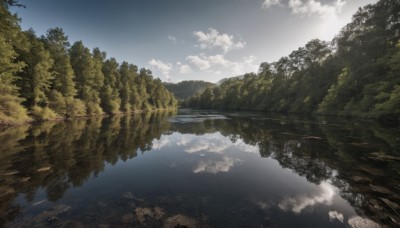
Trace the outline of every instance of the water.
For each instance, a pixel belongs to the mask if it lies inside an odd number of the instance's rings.
[[[385,126],[373,121],[362,121],[319,118],[313,119],[296,116],[285,116],[250,113],[225,113],[182,110],[177,114],[164,112],[102,118],[81,119],[62,122],[46,122],[40,125],[14,127],[0,132],[0,226],[13,227],[233,227],[362,227],[399,226],[400,217],[400,128],[389,124]]]

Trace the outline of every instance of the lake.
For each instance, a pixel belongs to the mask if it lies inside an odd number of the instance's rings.
[[[393,124],[382,124],[377,122],[327,118],[311,118],[244,112],[222,112],[179,110],[178,113],[160,112],[101,118],[79,119],[13,127],[0,132],[0,227],[236,227],[391,227],[400,226],[400,127]]]

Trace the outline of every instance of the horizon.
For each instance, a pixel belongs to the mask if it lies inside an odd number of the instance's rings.
[[[174,0],[167,3],[159,0],[148,3],[143,0],[135,1],[103,2],[86,1],[82,3],[73,1],[63,2],[55,2],[48,0],[43,0],[33,3],[25,0],[21,2],[27,9],[15,7],[10,9],[22,19],[21,26],[24,31],[31,28],[39,35],[45,35],[48,28],[61,27],[69,38],[71,44],[80,40],[91,49],[98,47],[107,53],[107,58],[113,57],[120,63],[124,61],[152,70],[154,78],[159,78],[164,82],[175,83],[188,80],[200,80],[215,83],[223,79],[257,71],[261,62],[273,62],[297,49],[313,39],[331,41],[350,20],[358,8],[378,1],[372,0],[349,1],[345,0],[263,0],[248,2],[237,0],[224,4],[224,0],[215,2],[207,1],[192,1]]]

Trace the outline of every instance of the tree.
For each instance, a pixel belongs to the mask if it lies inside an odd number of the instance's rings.
[[[19,27],[12,23],[8,24],[6,23],[17,19],[7,11],[0,7],[0,25],[8,28],[0,32],[0,124],[10,124],[14,122],[20,123],[30,119],[27,115],[27,111],[20,103],[25,100],[19,97],[18,88],[16,85],[17,75],[25,67],[25,63],[21,61],[15,61],[18,56],[12,45],[12,38],[16,36],[15,34],[19,32]]]
[[[51,87],[51,82],[53,78],[52,72],[50,71],[54,61],[51,58],[49,52],[45,49],[44,45],[36,36],[32,29],[24,33],[26,40],[26,46],[28,47],[19,54],[20,59],[24,61],[26,65],[22,72],[20,74],[19,85],[21,89],[21,95],[26,99],[26,103],[28,107],[39,106],[44,107],[48,105],[48,97]]]
[[[115,59],[111,57],[111,59],[105,61],[103,65],[102,70],[105,79],[104,81],[104,85],[102,89],[101,98],[102,102],[101,105],[104,111],[110,113],[118,113],[120,110],[121,100],[119,97],[119,90],[121,86],[119,82],[120,82],[119,66]]]
[[[99,59],[103,55],[96,55],[95,61],[93,58],[88,48],[84,47],[83,43],[80,41],[76,41],[71,47],[69,51],[70,52],[71,64],[74,71],[76,77],[76,81],[75,81],[78,94],[78,98],[84,101],[86,105],[88,115],[99,115],[103,114],[103,110],[100,106],[99,90],[103,84],[103,75],[100,69],[99,72]]]

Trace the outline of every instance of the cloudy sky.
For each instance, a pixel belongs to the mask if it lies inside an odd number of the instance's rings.
[[[71,43],[81,39],[88,48],[98,47],[107,53],[108,57],[115,57],[119,62],[126,61],[152,70],[154,76],[164,81],[201,80],[216,82],[222,78],[241,75],[247,72],[255,72],[261,62],[271,62],[289,54],[293,50],[305,45],[311,39],[331,40],[345,24],[349,22],[358,8],[377,1],[378,0],[116,0],[112,1],[92,0],[20,0],[27,8],[12,8],[22,19],[22,29],[33,28],[38,35],[44,35],[49,28],[60,26],[69,37]]]

